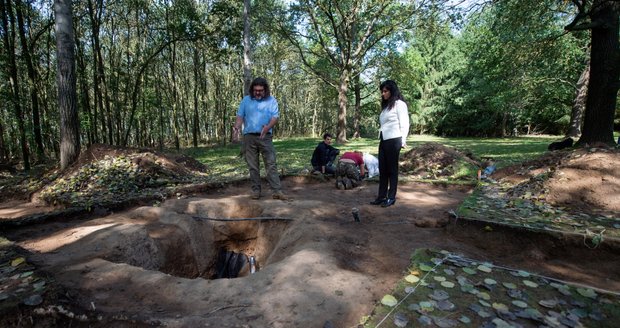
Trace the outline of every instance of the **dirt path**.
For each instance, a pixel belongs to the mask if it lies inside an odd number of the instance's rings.
[[[264,197],[259,200],[249,200],[249,186],[229,187],[212,193],[166,202],[157,207],[143,207],[102,217],[71,219],[12,229],[5,235],[34,254],[32,261],[50,272],[59,284],[66,288],[75,302],[111,320],[177,327],[322,327],[328,320],[336,327],[354,327],[362,316],[370,314],[375,303],[391,289],[407,268],[410,255],[416,248],[444,249],[480,259],[620,292],[620,260],[616,251],[603,246],[593,251],[576,243],[521,231],[498,229],[486,233],[476,224],[448,223],[448,211],[455,209],[470,190],[463,187],[446,187],[411,183],[400,186],[397,204],[389,208],[367,205],[374,197],[377,185],[370,183],[349,191],[339,191],[330,183],[310,183],[300,177],[283,179],[285,190],[292,200],[280,201]],[[219,248],[256,256],[260,268],[256,274],[234,279],[210,279]],[[258,218],[272,219],[225,222],[208,218]],[[361,222],[353,222],[352,207],[359,208]]]

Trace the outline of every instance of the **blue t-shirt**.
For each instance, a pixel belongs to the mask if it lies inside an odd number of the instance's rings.
[[[243,134],[254,133],[261,133],[263,126],[267,125],[273,117],[278,118],[279,116],[279,109],[277,101],[273,96],[271,96],[258,100],[254,99],[249,96],[245,96],[241,102],[236,116],[244,118],[244,125]],[[273,132],[270,129],[269,133]]]

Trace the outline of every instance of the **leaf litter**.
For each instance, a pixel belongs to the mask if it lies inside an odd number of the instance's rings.
[[[609,239],[620,243],[620,191],[614,181],[620,180],[620,169],[616,166],[620,158],[620,150],[598,149],[591,151],[581,150],[547,154],[538,159],[500,170],[493,179],[489,178],[479,183],[472,195],[465,200],[456,212],[457,217],[537,231],[557,232],[580,235],[588,247],[594,248]],[[588,181],[588,186],[584,185],[584,181]],[[493,231],[490,225],[488,230]]]
[[[31,306],[35,306],[40,305],[43,301],[42,295],[45,293],[48,285],[46,278],[34,272],[35,267],[28,262],[21,249],[0,236],[0,278],[0,314],[5,310],[20,304]]]
[[[465,268],[477,269],[480,262],[447,252],[440,253],[434,250],[421,249],[416,251],[407,273],[390,294],[394,298],[392,306],[377,304],[371,317],[364,323],[363,327],[401,327],[402,322],[415,323],[425,326],[454,327],[465,324],[474,327],[523,327],[536,326],[559,327],[613,327],[615,322],[620,322],[620,295],[580,285],[575,285],[521,270],[496,266],[489,272],[477,270],[476,275],[463,275],[458,269],[468,264]],[[428,265],[429,259],[441,253],[445,258],[431,269],[435,271],[450,270],[456,272],[457,288],[441,289],[434,284],[422,285],[426,280],[433,281],[435,277],[424,272],[416,283],[411,283],[405,278],[410,272],[421,271],[420,265]],[[489,280],[495,281],[493,290],[482,290]],[[522,277],[526,272],[528,280]],[[493,264],[486,263],[487,268]]]

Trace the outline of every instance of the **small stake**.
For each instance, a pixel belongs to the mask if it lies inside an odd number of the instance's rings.
[[[250,266],[250,273],[253,274],[256,272],[256,263],[255,258],[254,256],[250,256],[249,260]]]
[[[359,209],[354,207],[353,209],[352,207],[352,212],[351,212],[353,216],[355,222],[360,222],[359,215]]]

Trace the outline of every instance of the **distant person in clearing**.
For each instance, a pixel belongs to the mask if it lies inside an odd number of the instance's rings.
[[[234,133],[239,133],[243,124],[243,140],[242,144],[244,156],[249,169],[252,186],[252,190],[251,199],[259,199],[261,196],[261,186],[259,160],[259,154],[262,154],[268,183],[269,183],[272,190],[272,198],[277,199],[286,200],[287,198],[281,189],[281,184],[277,169],[276,160],[276,153],[273,145],[272,134],[272,129],[277,123],[279,116],[279,109],[277,100],[271,95],[268,83],[266,79],[260,77],[253,80],[250,85],[250,95],[244,97],[239,106],[235,124],[233,128]]]

